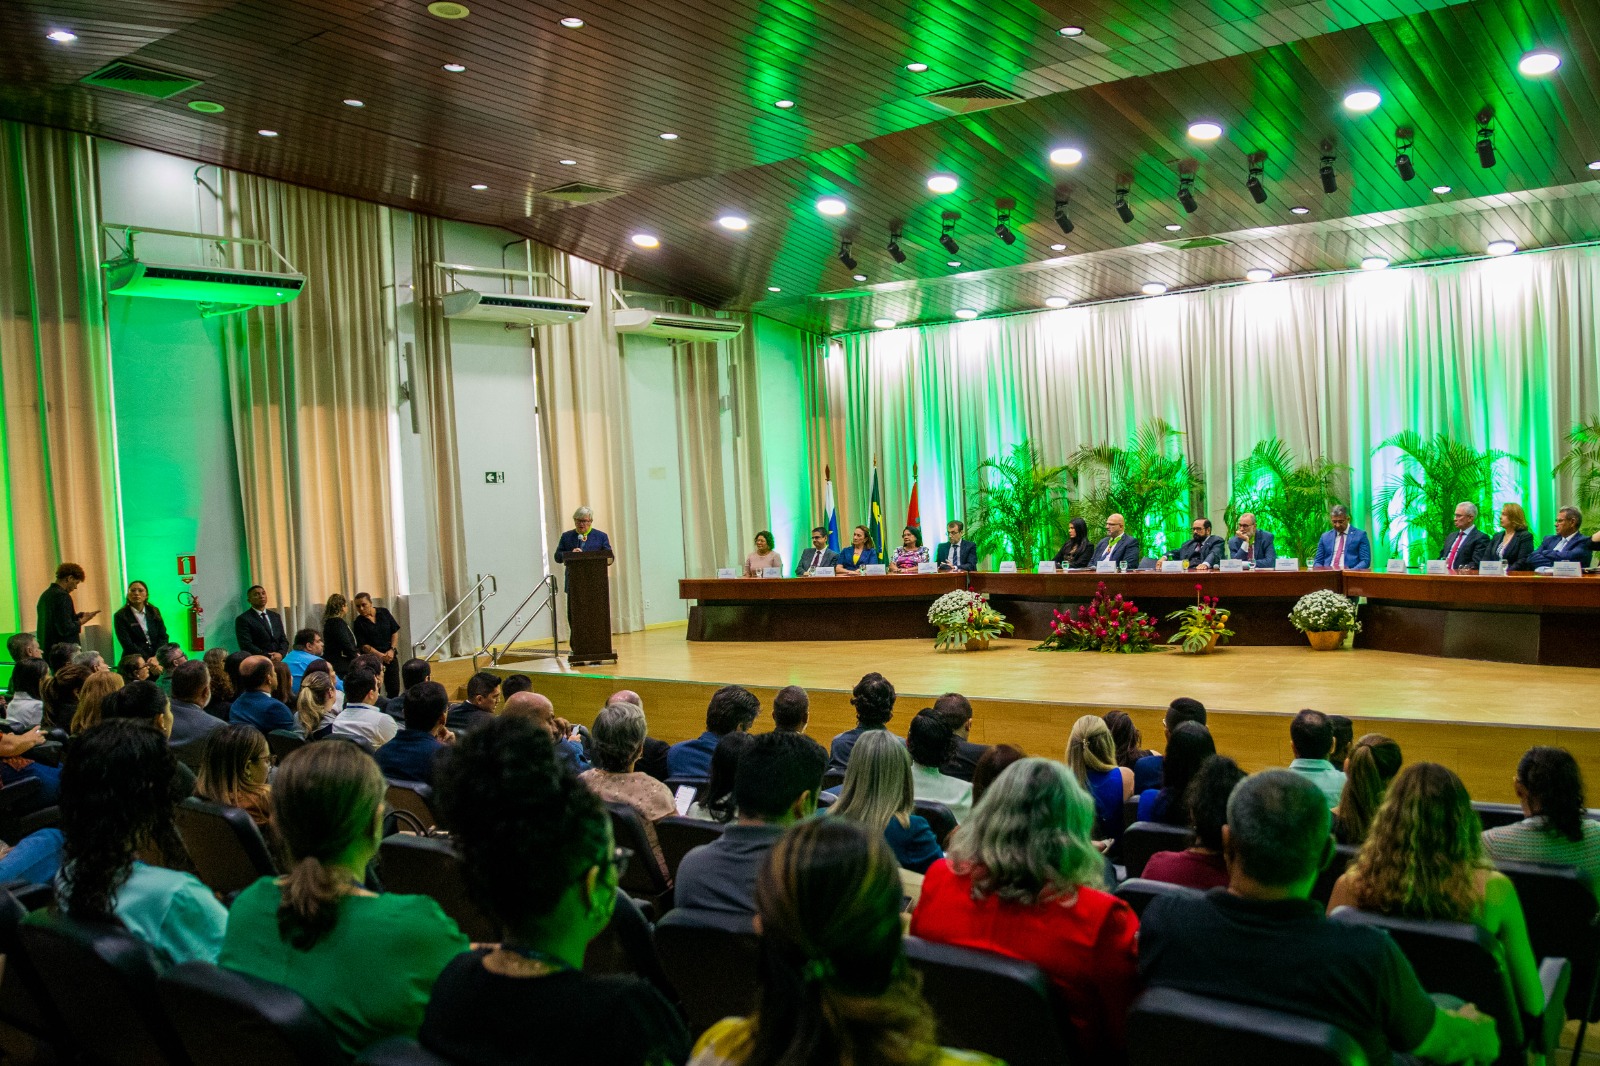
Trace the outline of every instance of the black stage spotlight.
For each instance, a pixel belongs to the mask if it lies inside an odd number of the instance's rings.
[[[1410,154],[1414,141],[1414,132],[1409,128],[1403,127],[1396,130],[1396,148],[1395,167],[1402,181],[1409,182],[1415,179],[1416,173]]]
[[[996,224],[994,230],[995,234],[1008,246],[1014,244],[1016,240],[1016,236],[1009,226],[1012,211],[1015,207],[1015,200],[1011,198],[1003,198],[996,201]]]
[[[960,218],[960,213],[955,211],[944,211],[942,215],[941,235],[938,242],[952,256],[959,254],[959,246],[953,236],[953,231]]]
[[[1074,229],[1074,225],[1068,214],[1069,200],[1063,196],[1055,201],[1054,208],[1054,219],[1063,234],[1070,235]]]
[[[1494,135],[1492,124],[1494,113],[1492,108],[1485,107],[1476,117],[1478,125],[1475,148],[1482,168],[1487,169],[1494,167],[1496,162],[1496,156],[1493,139]]]
[[[1324,193],[1331,194],[1337,192],[1338,187],[1335,169],[1336,155],[1332,152],[1331,147],[1325,145],[1319,172]]]
[[[1194,213],[1199,208],[1193,189],[1195,178],[1193,174],[1181,174],[1176,197],[1187,213]]]
[[[848,269],[853,271],[857,268],[858,264],[857,260],[851,254],[852,241],[846,240],[841,242],[837,257],[842,264]]]
[[[1116,189],[1116,195],[1114,203],[1117,213],[1123,223],[1130,224],[1134,221],[1134,212],[1126,199],[1131,191],[1131,175],[1119,175],[1119,183]]]
[[[899,243],[903,236],[902,223],[893,223],[890,228],[887,250],[896,264],[907,262],[907,255],[901,248]]]
[[[1252,154],[1249,158],[1249,169],[1246,185],[1255,203],[1261,204],[1267,203],[1268,195],[1263,182],[1265,153],[1259,152]]]

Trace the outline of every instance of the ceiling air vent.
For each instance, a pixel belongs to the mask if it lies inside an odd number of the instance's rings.
[[[544,198],[572,205],[586,205],[606,200],[621,194],[620,190],[616,190],[582,182],[571,182],[539,193]]]
[[[1024,97],[986,81],[976,81],[922,95],[924,99],[951,113],[963,114],[1023,101]]]
[[[1160,242],[1162,247],[1173,250],[1181,251],[1230,246],[1233,242],[1223,238],[1207,236]]]
[[[201,80],[122,60],[118,60],[84,77],[82,83],[93,86],[127,92],[155,99],[166,99],[199,85]]]

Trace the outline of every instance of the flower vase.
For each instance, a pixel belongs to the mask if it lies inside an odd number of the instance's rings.
[[[965,646],[967,651],[979,651],[988,649],[990,642],[989,638],[972,638],[967,641]]]
[[[1332,631],[1307,631],[1306,635],[1310,643],[1311,648],[1316,651],[1331,651],[1341,649],[1346,635],[1341,629]]]
[[[1203,648],[1199,649],[1198,654],[1208,654],[1212,652],[1216,649],[1219,638],[1217,634],[1213,634]]]

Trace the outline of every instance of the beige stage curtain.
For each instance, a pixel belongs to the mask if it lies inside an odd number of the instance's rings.
[[[308,278],[306,288],[294,302],[279,308],[261,308],[231,317],[226,332],[231,404],[248,551],[254,578],[283,609],[287,629],[321,625],[321,606],[331,593],[367,591],[380,601],[391,598],[395,577],[389,476],[390,340],[384,310],[392,277],[386,208],[241,173],[222,171],[220,189],[228,234],[268,241]],[[244,245],[233,253],[238,266],[267,265],[261,251]]]
[[[110,654],[110,615],[123,591],[108,343],[105,323],[94,140],[78,133],[6,122],[0,124],[0,400],[0,470],[0,572],[9,587],[0,588],[0,631],[34,628],[36,596],[51,582],[58,562],[74,561],[86,568],[87,580],[74,597],[79,609],[103,612],[85,632],[85,644]]]
[[[561,533],[571,527],[571,514],[580,506],[589,506],[595,512],[595,526],[609,535],[616,557],[610,573],[612,629],[627,633],[644,627],[643,595],[639,572],[639,522],[635,512],[635,479],[628,434],[631,418],[622,367],[622,344],[614,329],[611,291],[620,287],[618,276],[611,270],[531,242],[527,248],[533,270],[548,273],[560,285],[595,303],[592,311],[580,322],[536,329],[535,367],[544,473],[547,535],[552,551]]]

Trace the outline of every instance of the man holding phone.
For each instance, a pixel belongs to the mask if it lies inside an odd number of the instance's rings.
[[[49,649],[59,643],[81,644],[81,631],[83,626],[98,615],[99,611],[77,612],[71,595],[85,580],[85,570],[78,564],[64,561],[56,570],[54,583],[47,587],[38,600],[36,632],[41,646]]]

